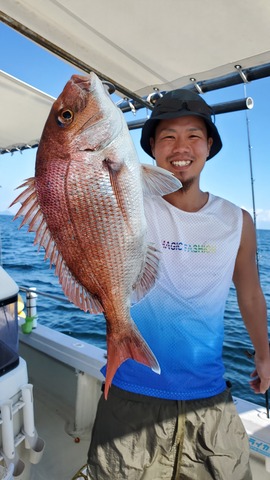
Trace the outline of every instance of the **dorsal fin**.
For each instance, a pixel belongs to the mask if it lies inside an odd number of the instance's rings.
[[[27,188],[14,200],[10,206],[20,202],[21,206],[14,218],[14,220],[21,216],[25,217],[19,227],[20,228],[27,223],[29,226],[28,231],[36,232],[34,244],[45,249],[45,259],[49,259],[51,265],[55,265],[55,270],[63,289],[63,291],[67,298],[79,308],[94,314],[103,313],[103,308],[98,299],[86,290],[75,278],[70,271],[56,245],[48,226],[39,204],[36,192],[35,183],[35,178],[29,178],[22,186]]]

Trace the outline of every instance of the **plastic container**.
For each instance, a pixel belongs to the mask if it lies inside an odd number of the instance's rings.
[[[14,281],[0,265],[0,376],[15,368],[19,364],[18,343],[18,313],[17,309],[18,293],[19,290],[17,285]]]

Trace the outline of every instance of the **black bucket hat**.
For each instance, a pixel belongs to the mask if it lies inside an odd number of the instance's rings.
[[[154,136],[155,130],[157,125],[160,120],[169,119],[173,119],[185,116],[196,116],[201,118],[205,121],[209,137],[213,138],[213,143],[210,150],[208,160],[216,155],[222,149],[222,142],[217,129],[212,120],[213,111],[209,105],[198,94],[186,89],[177,89],[167,93],[156,101],[155,105],[150,118],[145,123],[142,129],[141,140],[141,145],[144,151],[149,155],[153,157],[149,139]]]

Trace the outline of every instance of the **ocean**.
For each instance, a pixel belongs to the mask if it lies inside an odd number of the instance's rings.
[[[61,301],[39,296],[37,302],[38,322],[51,328],[102,348],[106,349],[105,330],[105,320],[103,315],[91,315],[80,310],[68,301],[63,294],[57,278],[54,273],[54,268],[49,269],[49,262],[44,260],[44,250],[38,251],[37,247],[33,245],[34,233],[27,233],[27,227],[17,230],[21,220],[13,221],[12,216],[0,215],[0,224],[1,240],[0,247],[1,259],[0,263],[20,287],[35,287],[39,291],[59,297],[63,300]],[[249,387],[249,377],[254,368],[253,360],[247,357],[245,353],[246,350],[252,351],[252,347],[238,308],[234,286],[230,290],[225,313],[225,333],[223,354],[226,371],[226,377],[232,384],[232,393],[249,401],[265,406],[265,395],[255,395]],[[268,307],[268,319],[270,319],[270,230],[258,230],[257,236],[258,242],[258,249],[259,267],[261,283]],[[25,301],[25,294],[21,294]]]

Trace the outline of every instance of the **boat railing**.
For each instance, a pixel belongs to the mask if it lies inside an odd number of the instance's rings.
[[[37,290],[36,287],[31,287],[19,286],[19,290],[22,292],[26,293],[26,296],[30,296],[34,294],[37,296],[38,295],[42,296],[59,301],[64,302],[70,303],[70,302],[66,297],[58,295],[54,295]]]
[[[26,318],[32,322],[32,328],[35,328],[37,325],[37,320],[38,316],[37,311],[37,297],[42,296],[59,302],[70,303],[70,302],[67,298],[63,296],[46,293],[36,289],[36,287],[31,287],[19,286],[19,291],[26,293]]]

